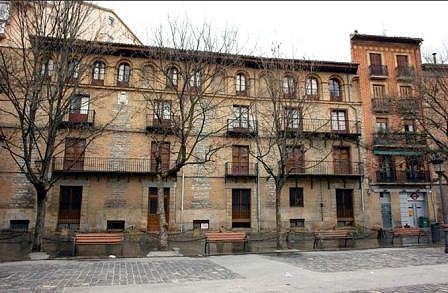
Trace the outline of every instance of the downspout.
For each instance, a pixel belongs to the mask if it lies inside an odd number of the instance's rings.
[[[362,172],[362,174],[360,187],[361,201],[361,205],[364,217],[365,217],[365,212],[364,193],[363,182],[364,176]],[[360,167],[363,167],[363,163],[361,161],[361,154],[359,142],[358,140],[357,145],[358,155],[359,165],[359,172],[363,171]],[[357,109],[351,104],[349,102],[349,106],[354,110],[355,114],[355,118],[358,123],[358,121],[360,122]],[[348,99],[351,103],[350,87],[348,89]],[[349,85],[350,86],[348,74],[346,74],[347,85]],[[358,124],[359,130],[361,133],[361,125]],[[364,220],[366,224],[366,219],[364,219]]]
[[[261,206],[259,192],[259,183],[260,179],[259,172],[258,162],[257,160],[256,167],[256,194],[257,210],[256,214],[257,220],[257,232],[260,232],[260,210]],[[255,119],[257,135],[258,135],[258,118],[257,103],[255,100],[255,105],[256,109],[255,113],[256,115],[256,119]],[[254,101],[256,98],[256,78],[254,78],[253,80],[254,88],[253,93]],[[259,155],[259,151],[257,146],[257,158]]]
[[[181,232],[183,232],[183,220],[184,202],[184,186],[185,186],[184,182],[185,182],[184,172],[182,169],[182,179],[181,196],[181,206],[180,223],[181,227],[180,227]]]

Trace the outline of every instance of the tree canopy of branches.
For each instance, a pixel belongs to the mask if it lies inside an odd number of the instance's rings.
[[[86,39],[84,32],[86,21],[92,12],[92,7],[80,1],[38,1],[34,2],[10,1],[10,24],[4,46],[0,47],[0,77],[2,94],[0,113],[3,123],[0,129],[4,140],[3,146],[9,153],[19,169],[33,186],[36,192],[37,208],[32,251],[43,251],[42,237],[45,223],[45,208],[49,189],[55,184],[59,177],[51,175],[51,163],[54,156],[63,152],[67,137],[85,139],[82,152],[98,136],[102,133],[108,123],[100,127],[71,128],[63,123],[71,111],[83,112],[88,106],[99,100],[101,96],[93,96],[89,99],[83,99],[78,96],[84,74],[91,71],[91,66],[87,59],[90,54],[100,54],[97,48],[92,49],[81,46],[77,43],[80,38]]]
[[[156,29],[153,40],[152,48],[148,53],[148,62],[141,72],[141,79],[148,91],[141,92],[147,104],[148,122],[153,130],[150,134],[152,149],[152,160],[155,165],[158,187],[158,212],[160,219],[159,249],[167,249],[168,226],[165,215],[163,183],[185,166],[190,165],[201,165],[204,169],[212,163],[217,152],[226,145],[217,138],[223,131],[227,125],[214,122],[223,117],[224,100],[223,96],[226,84],[226,69],[234,66],[238,66],[240,61],[236,39],[236,33],[228,30],[219,33],[215,32],[210,24],[205,23],[200,26],[193,25],[190,20],[168,20],[167,30],[162,26]]]

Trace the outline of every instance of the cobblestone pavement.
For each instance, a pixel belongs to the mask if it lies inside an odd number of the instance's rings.
[[[235,279],[242,277],[226,268],[204,259],[151,260],[145,259],[126,260],[68,261],[61,263],[54,261],[48,263],[32,264],[9,264],[0,266],[0,292],[62,292],[65,287],[79,287],[125,285],[160,283],[178,283],[190,281]]]
[[[448,292],[448,283],[442,283],[438,284],[428,284],[408,286],[394,287],[393,288],[381,289],[366,290],[358,291],[349,291],[345,293],[436,293],[440,292],[440,293],[444,292],[444,293]]]
[[[443,248],[418,248],[396,249],[389,249],[367,250],[344,252],[311,252],[288,255],[276,256],[269,256],[275,260],[287,263],[309,270],[321,272],[329,272],[352,271],[364,269],[396,268],[400,267],[424,265],[431,265],[448,263],[448,255],[443,253]]]

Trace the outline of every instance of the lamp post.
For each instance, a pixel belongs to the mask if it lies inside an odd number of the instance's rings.
[[[432,163],[434,167],[435,172],[438,174],[439,180],[440,195],[441,201],[443,220],[442,228],[444,232],[445,246],[445,253],[448,253],[448,212],[446,209],[446,205],[445,198],[443,193],[442,180],[443,172],[444,174],[442,163],[443,165],[443,159],[438,155],[434,155],[432,159]]]

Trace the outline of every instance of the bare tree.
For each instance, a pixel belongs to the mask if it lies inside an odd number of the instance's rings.
[[[345,161],[335,161],[330,163],[335,165],[330,167],[327,160],[332,151],[325,143],[325,139],[331,139],[335,137],[331,130],[340,128],[345,132],[350,125],[332,125],[332,121],[322,115],[322,109],[318,103],[317,80],[312,78],[314,72],[318,72],[318,63],[301,59],[289,59],[281,58],[280,49],[278,45],[272,52],[272,58],[260,58],[261,77],[257,95],[259,99],[252,107],[252,112],[256,117],[258,125],[258,134],[255,138],[256,148],[249,152],[251,156],[255,157],[268,175],[268,180],[273,180],[275,185],[276,241],[277,248],[281,249],[282,230],[281,215],[281,193],[288,179],[294,176],[308,173],[317,174],[325,174],[327,169],[332,168],[341,173],[355,171],[351,169],[350,163]],[[305,154],[314,160],[305,160]],[[356,124],[349,127],[357,127]]]
[[[149,127],[152,144],[152,171],[157,175],[158,189],[158,212],[160,219],[159,249],[168,249],[168,225],[165,217],[164,196],[163,186],[166,181],[183,167],[189,165],[199,165],[203,168],[213,168],[213,161],[217,152],[226,146],[224,142],[218,138],[226,127],[226,123],[218,123],[226,114],[221,110],[225,105],[224,95],[226,82],[226,68],[239,65],[239,58],[235,32],[226,30],[218,34],[212,29],[211,25],[206,23],[201,26],[196,26],[187,20],[169,20],[166,32],[162,26],[156,29],[152,47],[148,52],[148,64],[144,66],[141,73],[142,81],[149,90],[142,93],[147,104],[147,123]]]
[[[81,146],[80,154],[83,154],[88,145],[101,134],[108,124],[92,127],[89,106],[99,100],[101,96],[82,97],[78,95],[82,86],[86,73],[92,70],[88,55],[101,54],[106,46],[87,46],[79,40],[86,39],[85,30],[87,21],[92,11],[92,7],[80,1],[38,1],[34,2],[10,1],[10,26],[5,45],[0,48],[0,77],[3,100],[0,108],[3,124],[0,130],[4,140],[3,146],[9,153],[19,169],[33,186],[36,192],[37,206],[32,251],[43,251],[42,239],[44,231],[47,193],[60,177],[51,174],[52,158],[63,151],[68,138],[77,138],[86,141]],[[73,158],[69,167],[64,164],[64,168],[73,168],[79,158]],[[68,119],[72,112],[79,114],[77,119]],[[89,34],[86,38],[95,40],[97,36]]]

